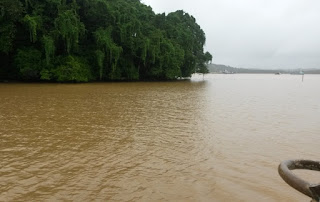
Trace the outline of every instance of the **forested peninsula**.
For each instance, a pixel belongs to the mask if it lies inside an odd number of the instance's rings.
[[[155,14],[150,6],[146,6],[138,0],[0,0],[0,80],[44,81],[57,82],[119,81],[126,80],[172,80],[182,77],[188,77],[195,72],[207,73],[207,63],[212,60],[212,55],[203,49],[206,40],[205,33],[197,23],[195,18],[181,10],[167,14]]]

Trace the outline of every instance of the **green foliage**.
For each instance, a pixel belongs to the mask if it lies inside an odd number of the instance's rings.
[[[80,58],[69,55],[65,57],[61,58],[58,67],[54,70],[53,71],[54,76],[58,82],[88,82],[92,78],[89,66],[88,65],[85,60]]]
[[[41,21],[41,17],[39,16],[31,16],[27,14],[23,19],[23,21],[27,26],[29,30],[30,36],[30,41],[34,43],[35,41],[36,43],[37,37],[37,31],[41,26],[42,22]]]
[[[103,50],[103,52],[109,59],[108,63],[111,68],[111,71],[109,75],[110,79],[115,80],[113,79],[118,79],[122,76],[119,74],[119,70],[117,70],[118,62],[120,58],[122,51],[122,47],[118,46],[114,43],[112,38],[111,36],[112,28],[110,27],[106,29],[99,28],[94,34],[96,41],[97,46]],[[100,69],[102,68],[101,66]]]
[[[35,80],[40,78],[41,64],[41,52],[36,49],[32,48],[25,48],[23,49],[19,49],[15,59],[16,66],[18,67],[21,77],[24,80]]]
[[[2,75],[14,75],[15,79],[55,81],[62,82],[86,82],[92,80],[129,80],[148,79],[171,80],[180,77],[187,77],[196,72],[207,72],[206,65],[212,59],[212,55],[203,51],[206,38],[204,32],[196,22],[194,17],[182,11],[178,11],[167,14],[155,14],[150,7],[145,5],[139,0],[25,0],[0,0],[0,64]]]
[[[178,46],[176,47],[172,44],[168,44],[168,48],[165,60],[163,60],[167,62],[165,70],[165,78],[172,79],[183,76],[182,75],[181,70],[181,65],[182,67],[184,57],[184,53],[183,49],[179,48]]]
[[[207,64],[212,61],[213,57],[209,52],[206,52],[204,55],[205,64],[206,62]]]
[[[58,17],[54,20],[55,27],[62,39],[63,39],[67,53],[71,53],[71,50],[76,49],[79,42],[79,40],[80,36],[84,34],[85,28],[84,24],[80,21],[79,17],[74,10],[67,10],[59,12]]]
[[[105,56],[105,53],[99,50],[98,50],[94,53],[96,53],[97,64],[99,68],[99,79],[102,80],[103,74],[103,68]]]
[[[9,53],[12,50],[13,46],[13,38],[15,37],[16,31],[15,25],[12,23],[3,23],[0,27],[0,51],[5,53]]]
[[[16,26],[17,22],[21,19],[21,17],[23,10],[22,3],[17,0],[0,0],[0,52],[2,52],[8,54],[13,48],[14,38],[15,40],[17,30]]]
[[[210,72],[209,71],[207,67],[208,63],[212,61],[212,55],[208,52],[206,52],[206,53],[200,56],[198,60],[199,62],[197,64],[196,68],[196,72],[205,74],[206,73]]]
[[[181,10],[171,13],[167,17],[167,22],[165,26],[168,37],[173,40],[182,47],[185,53],[184,62],[181,69],[182,75],[184,77],[189,76],[196,71],[196,66],[204,66],[204,62],[205,62],[202,58],[204,57],[203,48],[206,39],[205,34],[198,24],[196,24],[195,18]]]
[[[46,60],[46,64],[49,65],[52,58],[54,57],[55,49],[54,41],[52,37],[44,35],[42,40],[44,48],[45,56]]]
[[[42,69],[40,73],[40,77],[41,75],[40,79],[43,80],[47,80],[48,81],[52,79],[52,73],[47,69]]]
[[[124,60],[121,60],[123,61],[119,61],[124,63],[126,64],[122,64],[126,67],[125,70],[125,78],[127,78],[129,80],[138,80],[139,78],[139,69],[135,67],[135,65],[131,62],[132,63],[128,63]]]

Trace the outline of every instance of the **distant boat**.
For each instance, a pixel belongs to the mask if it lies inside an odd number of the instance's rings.
[[[235,72],[230,72],[227,70],[225,70],[221,73],[226,74],[235,74]]]
[[[294,72],[290,74],[294,75],[304,75],[304,73],[301,69],[299,72]]]

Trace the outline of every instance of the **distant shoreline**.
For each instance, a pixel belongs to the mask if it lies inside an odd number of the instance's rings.
[[[274,69],[270,70],[264,69],[253,69],[241,68],[237,68],[225,65],[217,64],[209,64],[208,67],[209,72],[212,73],[219,73],[223,74],[224,71],[231,73],[241,74],[245,73],[250,74],[274,74],[278,73],[283,74],[294,74],[299,73],[300,70],[302,70],[304,74],[320,74],[320,69],[290,69],[292,70]]]

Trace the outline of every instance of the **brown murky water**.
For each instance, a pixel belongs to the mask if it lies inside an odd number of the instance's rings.
[[[87,201],[95,200],[100,201],[311,201],[284,183],[277,173],[277,166],[282,160],[299,158],[319,160],[320,132],[320,76],[306,75],[303,84],[300,76],[286,75],[208,75],[203,82],[201,76],[190,81],[176,82],[99,83],[87,84],[0,84],[0,201],[54,201],[58,200]],[[314,182],[320,182],[320,174],[316,172],[297,173]]]

